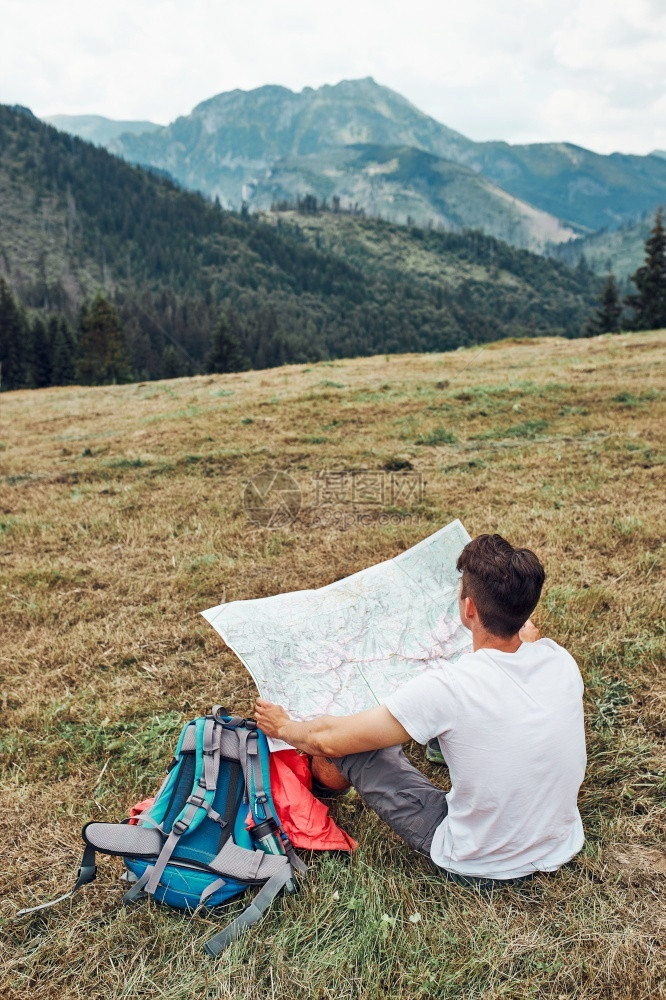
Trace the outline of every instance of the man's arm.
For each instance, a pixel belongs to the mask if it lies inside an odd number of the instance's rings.
[[[306,722],[299,722],[291,720],[284,708],[259,698],[255,707],[255,718],[260,728],[269,737],[283,740],[293,746],[309,754],[328,757],[337,757],[347,754],[379,749],[407,742],[411,737],[384,705],[357,714],[346,716],[321,716]]]

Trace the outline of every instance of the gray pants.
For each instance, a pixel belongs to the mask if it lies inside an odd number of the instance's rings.
[[[367,804],[412,848],[428,857],[435,830],[447,814],[447,802],[445,792],[431,783],[425,776],[408,762],[400,745],[393,747],[335,758],[333,762],[356,789]]]
[[[356,789],[367,804],[412,848],[430,859],[430,850],[435,830],[447,814],[448,808],[445,792],[433,784],[419,771],[408,762],[401,746],[394,747],[344,756],[331,760]],[[510,879],[498,879],[461,875],[436,866],[446,879],[461,885],[475,888],[485,892],[511,885],[519,885],[533,877],[532,875]]]

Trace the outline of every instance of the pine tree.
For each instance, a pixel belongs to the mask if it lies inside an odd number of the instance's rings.
[[[126,345],[121,330],[119,316],[113,304],[99,291],[88,306],[83,310],[80,323],[80,339],[79,356],[76,370],[77,378],[84,384],[104,384],[129,381],[131,377],[131,368]]]
[[[664,229],[662,209],[658,209],[654,225],[645,243],[645,262],[631,278],[638,292],[627,297],[627,305],[634,311],[632,326],[636,329],[660,329],[666,326],[666,234]]]
[[[609,273],[602,289],[599,300],[600,305],[596,313],[588,323],[585,331],[587,335],[595,335],[608,332],[616,332],[620,331],[623,309],[619,290],[614,275]]]
[[[210,349],[206,357],[206,371],[220,373],[248,370],[249,362],[241,346],[239,326],[233,312],[221,312],[214,332],[211,341]]]
[[[6,281],[0,276],[0,376],[2,388],[15,389],[24,387],[29,377],[26,345],[27,321],[23,309],[16,301]]]
[[[52,362],[51,385],[69,385],[75,381],[76,356],[76,341],[73,333],[64,317],[52,316],[49,321],[49,334],[52,347]]]
[[[36,388],[42,388],[52,384],[52,341],[49,335],[50,331],[41,316],[36,316],[33,320],[31,327],[31,352],[30,363],[31,377],[30,381],[32,386]]]
[[[167,345],[164,350],[162,357],[162,378],[167,379],[178,378],[184,374],[184,366],[182,357],[173,345]]]

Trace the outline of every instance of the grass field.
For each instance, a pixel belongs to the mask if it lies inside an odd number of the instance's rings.
[[[0,396],[2,619],[0,774],[0,978],[4,1000],[52,998],[294,998],[653,998],[665,996],[666,880],[664,767],[663,598],[664,334],[649,333],[580,340],[513,341],[448,354],[365,359],[148,384],[16,392]],[[549,575],[535,623],[574,653],[585,677],[589,767],[579,802],[588,840],[583,852],[562,871],[488,897],[443,881],[354,798],[336,805],[338,819],[362,844],[351,860],[313,855],[300,895],[279,901],[259,927],[215,962],[200,947],[227,915],[192,919],[154,905],[123,909],[119,861],[102,857],[97,881],[60,907],[19,921],[13,913],[65,891],[79,862],[81,825],[91,819],[121,820],[130,804],[156,789],[182,723],[217,702],[250,712],[254,687],[239,662],[197,613],[215,603],[325,584],[401,551],[457,516],[472,534],[496,530],[540,553]],[[242,506],[243,483],[267,467],[287,470],[302,490],[302,507],[292,523],[270,528],[254,526]],[[331,501],[316,475],[348,469],[422,476],[423,495]]]

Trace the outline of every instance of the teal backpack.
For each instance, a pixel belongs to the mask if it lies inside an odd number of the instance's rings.
[[[121,856],[127,870],[124,878],[133,883],[122,900],[129,905],[149,897],[184,911],[203,906],[211,910],[255,887],[260,890],[245,910],[206,944],[206,951],[214,957],[261,917],[282,888],[294,891],[294,873],[306,871],[279,823],[270,791],[269,752],[266,738],[253,720],[227,714],[217,705],[209,715],[194,720],[184,726],[165,779],[151,807],[138,817],[137,825],[92,822],[83,827],[84,853],[74,889],[54,901],[19,911],[18,916],[34,912],[64,900],[96,877],[95,853]],[[254,825],[248,832],[246,821],[250,815]]]

